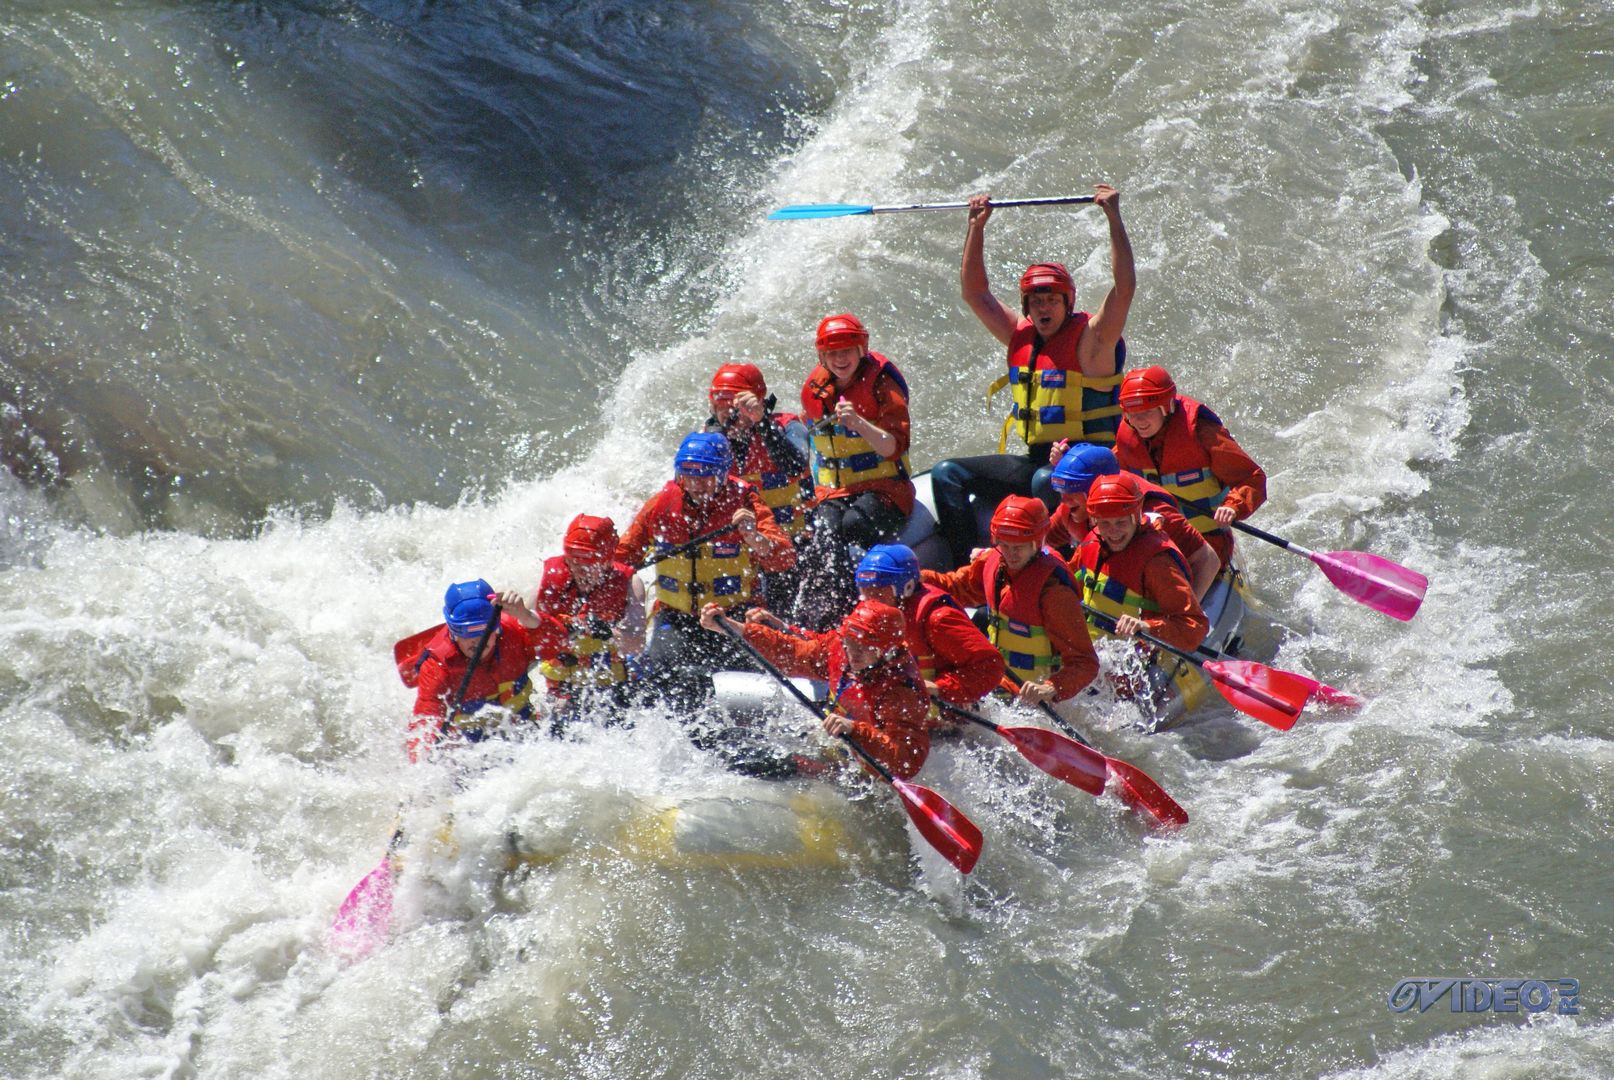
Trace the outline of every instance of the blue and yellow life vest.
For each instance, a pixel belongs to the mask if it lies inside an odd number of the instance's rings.
[[[1120,418],[1119,393],[1125,354],[1124,340],[1117,343],[1115,371],[1111,375],[1089,376],[1081,371],[1076,349],[1091,317],[1085,312],[1077,312],[1068,317],[1053,337],[1039,348],[1036,330],[1030,319],[1022,319],[1011,335],[1007,355],[1008,372],[994,381],[986,392],[989,399],[1007,384],[1012,390],[1012,403],[1000,435],[999,454],[1006,450],[1009,432],[1018,425],[1028,447],[1066,439],[1106,446],[1115,444]]]
[[[1203,535],[1225,530],[1208,513],[1190,506],[1190,501],[1213,509],[1221,504],[1230,489],[1213,473],[1210,455],[1195,435],[1196,424],[1203,418],[1218,426],[1223,425],[1215,413],[1194,399],[1178,394],[1157,438],[1159,453],[1157,460],[1146,441],[1125,424],[1118,435],[1114,449],[1121,466],[1159,485],[1177,498],[1188,521]]]
[[[1111,552],[1101,543],[1097,533],[1090,533],[1078,547],[1071,563],[1081,587],[1084,603],[1113,620],[1127,614],[1137,617],[1160,611],[1159,605],[1143,593],[1143,569],[1152,558],[1163,551],[1172,555],[1187,578],[1189,569],[1177,548],[1150,518],[1146,517],[1133,538],[1121,552]],[[1087,619],[1090,636],[1096,640],[1110,635],[1090,614]]]
[[[879,405],[874,393],[875,384],[884,374],[892,377],[905,397],[909,394],[906,381],[894,364],[881,354],[871,352],[865,356],[852,385],[844,390],[834,389],[833,380],[820,365],[808,378],[808,387],[827,382],[831,391],[821,396],[803,394],[804,415],[813,425],[814,472],[818,484],[826,488],[848,490],[875,481],[887,479],[907,480],[912,476],[907,453],[895,459],[882,458],[865,439],[839,424],[825,421],[830,412],[825,408],[830,400],[849,400],[861,417],[873,419],[879,415]]]
[[[751,600],[756,574],[747,548],[739,539],[710,541],[682,554],[659,558],[655,564],[657,601],[663,606],[698,616],[705,603],[714,603],[724,608],[747,603]],[[655,547],[659,556],[680,545],[658,540]]]
[[[999,551],[994,548],[986,556],[983,568],[983,583],[989,608],[988,637],[1003,657],[1008,670],[1022,681],[1041,682],[1060,669],[1061,659],[1054,649],[1043,622],[1041,593],[1051,575],[1074,587],[1064,563],[1045,550],[1039,552],[1028,565],[1011,578]]]

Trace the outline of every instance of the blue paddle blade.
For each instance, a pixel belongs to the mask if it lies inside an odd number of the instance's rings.
[[[802,204],[782,207],[771,212],[768,216],[768,220],[791,220],[872,214],[875,207],[849,204]]]

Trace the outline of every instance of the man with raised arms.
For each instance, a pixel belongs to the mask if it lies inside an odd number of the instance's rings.
[[[1050,506],[1055,501],[1047,480],[1051,445],[1062,439],[1112,446],[1119,421],[1118,390],[1124,358],[1122,332],[1137,284],[1132,250],[1120,212],[1119,193],[1106,183],[1095,186],[1095,201],[1108,220],[1113,285],[1094,313],[1076,311],[1074,279],[1061,262],[1030,265],[1019,280],[1020,312],[1019,316],[991,292],[984,261],[984,231],[993,209],[987,194],[971,199],[960,277],[962,299],[1006,350],[1007,372],[990,390],[1011,386],[1012,400],[998,454],[946,460],[931,471],[939,528],[957,563],[966,560],[975,543],[973,499],[996,503],[1008,494],[1034,495]],[[1024,455],[1003,454],[1011,427],[1017,430],[1029,448]]]

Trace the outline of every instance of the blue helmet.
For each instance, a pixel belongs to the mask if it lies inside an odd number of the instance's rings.
[[[443,611],[444,619],[452,633],[462,637],[479,634],[494,616],[494,606],[490,598],[494,593],[493,589],[483,578],[472,581],[453,584],[446,590]]]
[[[1110,449],[1087,443],[1076,443],[1069,447],[1053,470],[1050,480],[1052,487],[1060,493],[1076,493],[1085,494],[1098,476],[1119,474],[1121,470],[1117,458]]]
[[[871,547],[863,557],[856,571],[856,584],[861,587],[895,586],[900,597],[909,582],[917,583],[920,579],[920,569],[916,555],[911,548],[900,544],[884,544]]]
[[[728,441],[723,434],[714,432],[694,432],[685,436],[676,452],[674,462],[676,471],[682,475],[699,476],[725,476],[729,471],[732,460],[732,454]]]

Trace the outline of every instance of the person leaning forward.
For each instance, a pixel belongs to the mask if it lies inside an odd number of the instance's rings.
[[[617,561],[637,566],[652,550],[656,554],[652,638],[645,655],[648,688],[682,711],[693,712],[711,698],[713,669],[753,669],[750,659],[735,644],[708,634],[698,628],[699,611],[706,602],[740,610],[753,604],[757,573],[794,567],[797,552],[754,487],[730,473],[731,455],[727,440],[719,433],[697,432],[686,435],[674,457],[676,475],[638,511],[616,549]],[[684,552],[673,550],[726,525],[732,527]]]
[[[898,778],[909,779],[919,772],[928,756],[930,699],[924,689],[915,660],[905,644],[903,615],[897,608],[875,601],[859,601],[834,633],[811,634],[804,637],[756,623],[741,624],[725,617],[721,608],[710,604],[702,613],[701,624],[717,636],[724,636],[722,628],[740,634],[774,665],[790,675],[827,680],[829,685],[830,705],[824,721],[825,732],[833,736],[848,735]]]
[[[1069,699],[1089,684],[1099,671],[1099,662],[1085,623],[1077,589],[1063,561],[1041,547],[1050,523],[1047,508],[1037,499],[1010,495],[996,508],[991,521],[992,548],[984,549],[963,568],[947,573],[923,569],[922,580],[945,591],[965,606],[989,606],[989,637],[1002,655],[1009,672],[1022,682],[1018,699],[1029,705]]]
[[[975,542],[974,499],[994,504],[1008,494],[1033,495],[1051,507],[1055,500],[1048,482],[1050,446],[1062,439],[1112,445],[1120,418],[1117,394],[1125,353],[1121,335],[1137,284],[1132,250],[1120,212],[1120,195],[1112,186],[1097,184],[1094,199],[1108,219],[1113,285],[1093,314],[1076,311],[1074,279],[1062,263],[1031,264],[1020,278],[1021,315],[1017,315],[991,292],[984,261],[984,232],[993,209],[988,195],[972,197],[960,271],[961,298],[1006,350],[1008,372],[991,386],[991,393],[1008,384],[1013,398],[998,454],[945,460],[931,471],[939,527],[958,564],[966,560]],[[1004,454],[1009,429],[1017,430],[1028,447],[1026,455]]]

